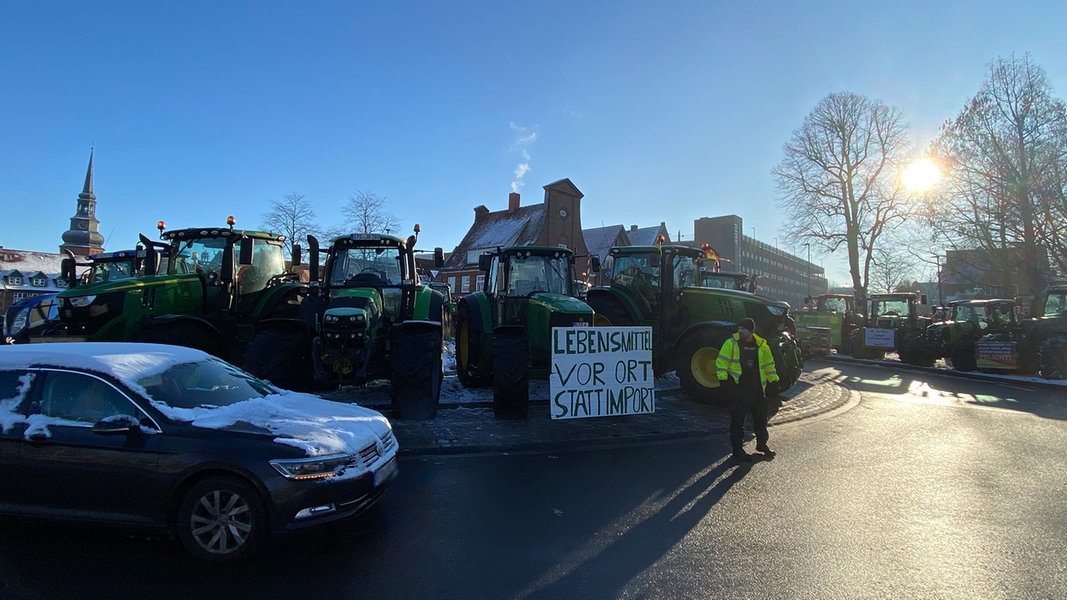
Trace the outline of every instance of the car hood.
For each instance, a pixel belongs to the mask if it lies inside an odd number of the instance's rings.
[[[261,398],[254,398],[223,407],[178,408],[152,403],[170,419],[189,423],[195,427],[259,434],[272,436],[275,442],[300,448],[309,456],[355,453],[390,436],[391,427],[387,419],[376,411],[356,405],[327,400],[310,394],[283,391]]]

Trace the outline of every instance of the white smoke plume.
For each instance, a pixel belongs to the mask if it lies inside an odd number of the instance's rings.
[[[530,164],[531,156],[527,148],[537,140],[537,132],[533,131],[526,127],[518,125],[513,122],[508,123],[515,135],[509,152],[518,152],[521,158],[521,161],[514,170],[514,178],[511,184],[511,191],[518,193],[524,184],[523,180],[524,176],[531,170]]]

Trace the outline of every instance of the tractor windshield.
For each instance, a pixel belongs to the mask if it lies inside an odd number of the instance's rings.
[[[117,260],[93,262],[85,277],[87,282],[91,283],[95,283],[133,277],[137,275],[134,268],[131,258],[125,258],[121,260]]]
[[[907,299],[901,298],[894,298],[890,299],[877,299],[873,301],[873,309],[872,314],[879,316],[908,316],[909,312]]]
[[[338,248],[332,258],[332,265],[329,275],[329,283],[333,286],[343,286],[347,284],[400,285],[403,280],[401,253],[398,247],[349,247],[347,248]]]
[[[1067,290],[1059,290],[1048,294],[1045,306],[1044,317],[1055,317],[1067,314]]]
[[[826,298],[822,305],[821,310],[825,312],[845,313],[847,309],[847,303],[845,298],[830,297],[832,298]]]
[[[544,292],[567,295],[572,295],[571,290],[570,263],[566,254],[547,256],[522,251],[509,257],[506,293],[511,296],[527,296],[536,292]]]

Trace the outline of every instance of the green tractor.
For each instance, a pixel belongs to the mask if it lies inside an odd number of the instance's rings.
[[[1046,379],[1054,380],[1067,379],[1067,285],[1057,284],[1049,287],[1037,298],[1030,313],[1032,318],[1017,320],[1014,325],[1005,330],[988,333],[980,338],[975,345],[975,356],[976,368],[985,371],[1012,371],[1024,373],[1038,373]]]
[[[362,384],[377,379],[390,380],[394,419],[429,419],[436,415],[442,382],[442,323],[445,300],[442,294],[421,283],[415,267],[415,245],[420,228],[415,225],[415,235],[404,238],[389,234],[355,233],[334,239],[328,248],[321,248],[315,236],[308,236],[310,293],[295,317],[261,321],[249,350],[245,369],[285,387],[320,389]],[[436,250],[436,262],[443,263],[441,249]],[[320,256],[324,253],[325,261],[320,272]]]
[[[869,310],[865,324],[854,329],[848,336],[848,351],[855,358],[884,358],[887,352],[897,352],[901,361],[916,364],[920,357],[909,355],[909,342],[924,331],[932,323],[932,317],[919,314],[919,304],[926,304],[926,296],[914,292],[872,293],[869,297]],[[933,360],[926,360],[931,365]]]
[[[298,282],[296,275],[287,271],[282,246],[284,236],[266,232],[234,229],[235,220],[230,216],[227,227],[190,228],[166,231],[162,220],[158,225],[163,242],[154,242],[141,235],[145,253],[139,276],[101,279],[65,290],[57,295],[59,321],[53,329],[33,341],[134,341],[164,343],[197,348],[240,365],[257,323],[263,319],[295,315],[307,291],[307,286]]]
[[[972,371],[976,369],[975,346],[978,339],[987,334],[1008,331],[1016,326],[1016,302],[1012,299],[975,299],[955,302],[945,308],[948,312],[946,320],[934,322],[919,334],[910,340],[902,359],[920,366],[928,366],[938,359],[947,358],[951,360],[953,368],[960,371]]]
[[[748,317],[755,319],[757,334],[766,339],[774,356],[780,383],[768,392],[772,395],[790,388],[799,378],[803,364],[799,349],[794,339],[795,331],[788,304],[739,290],[703,287],[699,265],[706,253],[692,247],[672,245],[643,247],[612,247],[602,269],[607,284],[589,290],[589,303],[603,323],[618,326],[647,326],[653,329],[653,371],[657,376],[672,370],[676,371],[685,392],[693,399],[710,400],[716,398],[719,384],[715,362],[723,342],[736,331],[737,323]]]
[[[851,332],[864,324],[862,315],[856,311],[854,299],[851,294],[835,293],[828,293],[817,296],[802,309],[793,313],[798,331],[798,341],[805,356],[826,355],[831,349],[844,353]],[[828,344],[825,340],[818,343],[820,331],[829,334]]]
[[[575,260],[572,250],[560,247],[518,246],[495,249],[479,256],[479,268],[486,273],[482,290],[463,296],[456,304],[456,347],[457,375],[463,386],[474,387],[492,384],[494,392],[494,408],[497,415],[503,417],[524,417],[527,411],[529,378],[547,379],[551,365],[551,332],[554,327],[593,326],[594,313],[588,304],[579,299],[574,284]]]

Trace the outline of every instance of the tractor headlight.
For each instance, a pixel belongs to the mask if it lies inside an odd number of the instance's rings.
[[[16,333],[24,329],[27,325],[30,308],[24,308],[18,312],[12,320],[8,329],[9,332]]]
[[[89,295],[85,296],[69,298],[68,300],[71,306],[77,308],[81,308],[89,306],[96,300],[96,295]]]

